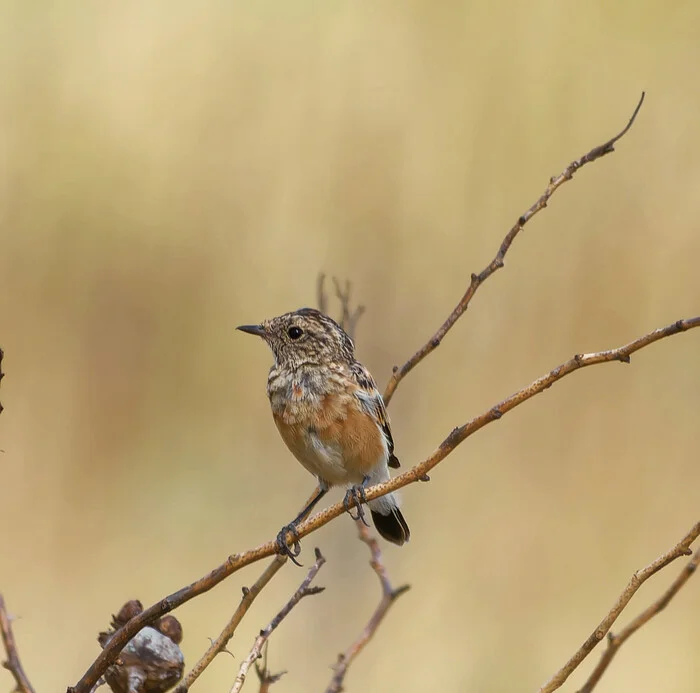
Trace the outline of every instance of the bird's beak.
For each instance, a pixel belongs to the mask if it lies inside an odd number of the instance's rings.
[[[264,337],[266,333],[264,328],[260,325],[240,325],[236,329],[244,332],[250,334],[255,335],[260,337]]]

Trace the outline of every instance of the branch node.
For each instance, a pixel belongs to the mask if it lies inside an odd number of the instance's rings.
[[[419,481],[424,482],[428,482],[430,481],[430,477],[427,473],[422,475],[418,478]]]

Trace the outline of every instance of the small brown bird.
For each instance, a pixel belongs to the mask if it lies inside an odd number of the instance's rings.
[[[275,361],[269,372],[267,390],[275,423],[286,445],[303,466],[319,480],[318,492],[291,524],[282,528],[277,539],[280,552],[294,558],[300,550],[296,536],[296,525],[304,518],[331,487],[337,485],[350,486],[345,498],[345,507],[350,511],[350,503],[354,498],[359,518],[365,519],[361,504],[365,499],[365,487],[389,480],[389,467],[398,468],[388,416],[381,396],[370,373],[354,356],[354,343],[347,333],[332,319],[315,309],[303,308],[262,322],[258,325],[243,325],[237,329],[263,338],[272,350]],[[368,503],[376,529],[388,541],[400,545],[409,540],[410,532],[394,494],[387,494]],[[295,538],[294,554],[286,545],[287,532]]]

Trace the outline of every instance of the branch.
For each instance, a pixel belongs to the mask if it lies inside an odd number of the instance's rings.
[[[652,618],[663,610],[694,573],[700,564],[700,550],[697,550],[673,583],[659,599],[654,602],[631,622],[617,635],[608,632],[608,644],[598,664],[578,693],[591,693],[606,670],[616,653],[625,641]]]
[[[315,549],[316,561],[295,593],[268,625],[265,629],[261,630],[253,645],[249,654],[240,666],[239,672],[229,693],[238,693],[244,684],[249,667],[262,656],[262,649],[274,631],[300,600],[306,596],[317,594],[326,589],[322,587],[311,587],[310,585],[325,561],[319,549]]]
[[[225,651],[238,626],[257,596],[286,562],[286,557],[277,555],[250,589],[244,587],[242,600],[233,615],[217,638],[211,642],[210,646],[175,689],[173,693],[186,693],[197,679],[211,663],[218,654]],[[351,284],[347,280],[344,289],[336,278],[333,279],[341,309],[340,324],[352,336],[360,317],[364,311],[364,307],[360,305],[354,311],[350,309],[351,301]],[[319,274],[317,281],[317,303],[321,312],[328,312],[328,298],[325,289],[325,275]],[[263,690],[279,679],[281,675],[269,675],[266,664],[261,672],[256,666]],[[301,507],[305,507],[316,494],[315,491]]]
[[[476,432],[536,395],[544,391],[566,376],[581,368],[613,361],[629,363],[631,354],[660,340],[700,326],[700,316],[689,319],[680,320],[664,328],[660,328],[616,349],[587,354],[578,354],[462,426],[456,427],[430,456],[412,468],[386,482],[368,488],[365,493],[367,501],[372,500],[424,478],[427,473],[449,455],[461,443]],[[88,693],[109,665],[113,663],[128,640],[144,626],[192,599],[210,590],[231,575],[246,566],[276,554],[276,542],[272,540],[241,553],[233,554],[222,564],[200,579],[157,602],[123,626],[91,665],[75,687],[68,689],[69,693]],[[298,525],[297,533],[300,539],[346,512],[342,501],[317,513]]]
[[[622,131],[606,142],[596,147],[578,159],[571,162],[560,175],[551,178],[544,192],[536,202],[519,218],[506,235],[495,257],[479,274],[472,273],[469,287],[455,308],[435,334],[401,367],[395,367],[393,373],[386,387],[383,398],[387,407],[400,382],[409,372],[438,347],[448,332],[467,309],[470,302],[478,289],[491,275],[504,266],[504,259],[513,241],[530,219],[547,206],[549,199],[563,184],[572,179],[574,174],[583,166],[613,152],[615,143],[625,135],[632,126],[645,98],[644,91],[628,123]]]
[[[3,667],[10,671],[16,683],[16,693],[34,693],[34,690],[22,667],[19,656],[11,625],[11,619],[8,615],[3,597],[0,594],[0,631],[8,660],[2,663]],[[0,361],[2,352],[0,350]]]
[[[336,296],[340,304],[341,313],[338,323],[353,340],[358,321],[365,312],[365,307],[360,304],[352,311],[350,307],[352,302],[351,298],[352,286],[349,280],[346,280],[344,288],[336,277],[332,278],[335,289]],[[325,289],[325,274],[319,273],[317,280],[317,305],[322,313],[328,314],[328,298]]]
[[[371,553],[370,564],[380,580],[382,595],[381,601],[362,632],[344,653],[340,654],[334,669],[334,675],[325,693],[340,693],[343,689],[343,682],[348,669],[354,660],[364,648],[375,633],[394,601],[409,589],[410,585],[403,585],[395,589],[391,585],[386,569],[382,561],[382,556],[378,542],[370,533],[367,527],[359,519],[355,521],[358,527],[360,540],[367,544]]]
[[[175,689],[173,693],[186,693],[195,681],[211,663],[216,656],[226,650],[227,645],[241,621],[257,596],[286,562],[286,557],[277,555],[254,584],[250,588],[244,587],[241,602],[231,618],[216,640],[212,641],[211,645]]]
[[[604,637],[620,614],[643,583],[650,577],[681,556],[691,554],[690,546],[700,534],[700,522],[698,522],[677,545],[644,568],[635,572],[624,590],[608,613],[593,632],[563,667],[540,689],[540,693],[550,693],[558,689]],[[680,587],[680,586],[669,596],[667,602]],[[643,624],[639,623],[634,629],[635,630]],[[651,618],[651,613],[646,619]],[[630,636],[631,631],[625,638]]]
[[[267,656],[269,641],[268,639],[263,648],[262,657],[262,664],[256,661],[255,668],[256,672],[260,684],[259,693],[269,693],[269,690],[272,684],[278,682],[286,672],[285,670],[275,674],[270,673],[267,663]]]
[[[4,352],[0,347],[0,381],[4,378],[4,374],[2,371],[2,361],[4,356]],[[3,410],[3,407],[1,401],[0,404],[0,414]]]

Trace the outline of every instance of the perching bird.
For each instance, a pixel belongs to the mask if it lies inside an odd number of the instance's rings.
[[[388,416],[381,396],[370,373],[354,356],[354,343],[347,333],[332,319],[315,309],[303,308],[262,322],[258,325],[243,325],[237,329],[263,338],[272,350],[275,361],[269,372],[267,390],[275,423],[286,445],[303,466],[319,480],[318,491],[301,513],[279,533],[277,540],[280,551],[294,558],[300,548],[294,554],[288,549],[286,536],[289,531],[296,539],[295,526],[304,518],[331,487],[337,485],[350,486],[345,498],[345,507],[355,498],[359,517],[364,518],[361,504],[366,486],[386,481],[390,478],[389,467],[398,468]],[[388,541],[400,545],[409,540],[410,532],[394,494],[388,494],[368,502],[376,530]]]

